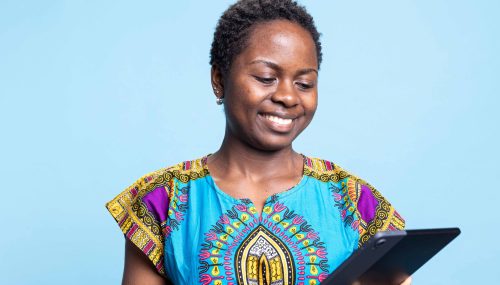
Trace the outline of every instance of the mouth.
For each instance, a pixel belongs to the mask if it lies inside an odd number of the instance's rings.
[[[266,113],[260,113],[259,116],[266,127],[267,129],[272,131],[272,132],[284,134],[291,132],[294,129],[296,117],[294,117],[287,115],[281,115]]]
[[[268,114],[263,114],[263,117],[269,121],[270,121],[273,123],[283,126],[287,126],[292,124],[293,120],[294,119],[288,118],[284,118]]]

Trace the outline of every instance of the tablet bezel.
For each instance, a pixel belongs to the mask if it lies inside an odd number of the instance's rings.
[[[364,246],[357,250],[320,284],[323,285],[351,285],[354,281],[365,278],[372,280],[377,279],[386,279],[390,277],[394,282],[402,282],[406,277],[411,275],[460,234],[460,228],[439,228],[435,229],[428,229],[397,231],[386,231],[376,233]]]

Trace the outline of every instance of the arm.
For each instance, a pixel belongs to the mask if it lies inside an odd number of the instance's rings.
[[[151,262],[143,252],[132,243],[129,239],[124,239],[126,240],[125,247],[125,261],[124,272],[123,276],[122,285],[167,285],[172,284],[159,274],[158,274],[156,270]]]
[[[358,248],[365,243],[379,231],[403,230],[405,227],[405,221],[397,212],[391,204],[373,187],[364,181],[351,174],[346,182],[349,197],[353,203],[357,215],[359,219],[359,225],[358,229],[360,234],[358,244]],[[411,275],[401,283],[402,276],[397,276],[398,280],[381,280],[389,276],[381,276],[374,279],[370,274],[363,276],[356,282],[352,285],[411,285],[412,281]]]

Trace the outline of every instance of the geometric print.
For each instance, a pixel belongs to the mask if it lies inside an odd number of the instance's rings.
[[[216,193],[206,164],[207,156],[153,172],[142,177],[105,205],[126,237],[146,255],[160,274],[179,284],[282,285],[286,284],[309,285],[320,284],[336,266],[342,262],[352,251],[361,246],[379,231],[404,229],[405,221],[387,200],[372,186],[329,161],[304,156],[303,177],[304,184],[299,192],[308,202],[302,205],[292,204],[279,193],[268,198],[260,215],[251,201],[247,199],[221,199]],[[322,228],[326,223],[320,213],[328,213],[340,218],[335,223],[338,227],[335,236],[325,234],[327,229]],[[216,203],[229,203],[219,213],[203,206],[207,198],[215,199]],[[200,213],[209,222],[201,228],[197,228]],[[316,204],[327,208],[315,209]],[[177,264],[177,257],[184,262]]]
[[[304,285],[306,280],[312,285],[318,284],[328,276],[329,269],[327,255],[327,250],[319,235],[303,217],[277,200],[277,196],[273,195],[264,207],[260,218],[252,203],[247,199],[241,199],[241,203],[234,206],[224,214],[205,236],[200,255],[199,278],[200,283],[205,285],[212,284],[216,285],[249,284],[293,284]]]

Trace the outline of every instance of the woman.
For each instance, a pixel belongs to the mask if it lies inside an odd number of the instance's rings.
[[[293,151],[292,142],[311,122],[317,106],[317,83],[321,57],[321,44],[312,18],[304,8],[291,1],[270,1],[242,0],[230,7],[219,20],[211,50],[211,80],[217,103],[224,106],[226,121],[225,137],[219,150],[213,154],[165,168],[144,176],[106,205],[126,236],[126,254],[123,284],[163,284],[169,280],[174,284],[319,284],[360,245],[367,241],[377,230],[400,229],[404,227],[404,221],[384,198],[371,186],[329,161],[310,158]]]

